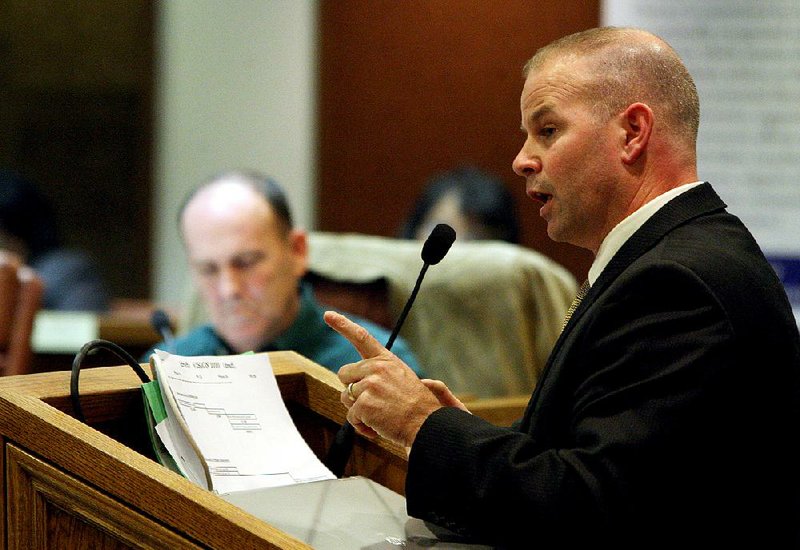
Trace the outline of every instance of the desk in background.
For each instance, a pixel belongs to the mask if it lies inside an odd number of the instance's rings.
[[[137,301],[118,302],[111,312],[101,314],[89,312],[40,311],[36,317],[32,339],[32,346],[34,354],[32,372],[46,372],[70,369],[75,355],[85,343],[98,338],[110,341],[118,345],[138,360],[152,346],[163,339],[150,325],[150,316],[155,306],[148,301]],[[100,351],[99,353],[86,358],[83,364],[84,367],[117,365],[122,362],[109,352]]]

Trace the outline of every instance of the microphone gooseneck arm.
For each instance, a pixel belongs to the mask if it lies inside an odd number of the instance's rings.
[[[425,274],[429,266],[439,263],[450,249],[456,237],[455,231],[447,224],[438,224],[434,228],[424,244],[421,254],[424,263],[412,292],[404,307],[386,344],[386,349],[390,350],[415,300]],[[355,438],[355,428],[346,420],[336,434],[330,447],[324,463],[337,478],[342,477],[353,447]]]
[[[391,348],[409,312],[419,290],[425,274],[430,264],[425,263],[422,268],[419,274],[411,294],[405,305],[385,346],[387,350],[391,350]]]

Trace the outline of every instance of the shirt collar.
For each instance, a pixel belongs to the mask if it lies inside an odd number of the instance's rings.
[[[674,198],[704,182],[698,181],[692,183],[681,185],[662,194],[647,203],[621,221],[610,231],[601,244],[597,254],[589,270],[588,276],[589,284],[593,285],[604,269],[627,240],[659,210]]]

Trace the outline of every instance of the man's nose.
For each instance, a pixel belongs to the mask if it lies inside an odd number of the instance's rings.
[[[242,275],[239,270],[229,267],[221,269],[218,280],[218,292],[221,297],[227,299],[240,296],[243,284]]]
[[[541,171],[541,162],[537,157],[526,150],[526,145],[523,145],[512,163],[512,168],[517,175],[524,177],[532,176]]]

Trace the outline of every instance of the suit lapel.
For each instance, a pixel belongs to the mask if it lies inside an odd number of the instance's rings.
[[[680,195],[669,202],[657,212],[638,230],[634,233],[615,255],[603,271],[593,287],[591,294],[597,296],[606,288],[632,263],[646,252],[651,249],[667,234],[676,228],[698,217],[726,208],[725,204],[707,182]]]
[[[708,183],[703,183],[671,200],[659,210],[640,228],[630,237],[615,255],[592,286],[586,296],[576,310],[557,340],[551,353],[541,377],[537,382],[536,387],[524,415],[523,428],[527,424],[539,398],[545,380],[551,373],[560,356],[565,343],[569,338],[569,334],[580,321],[585,312],[589,310],[599,297],[623,271],[637,259],[653,247],[667,234],[676,228],[700,216],[716,211],[724,210],[726,205]]]

